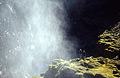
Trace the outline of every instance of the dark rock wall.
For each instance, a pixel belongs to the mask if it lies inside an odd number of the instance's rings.
[[[53,60],[52,64],[49,65],[49,69],[47,71],[44,75],[43,78],[115,78],[120,77],[119,71],[120,72],[119,68],[120,64],[120,61],[106,58],[101,57],[95,58],[88,57],[90,58],[86,58],[86,60],[82,60],[78,58],[69,60],[70,61],[66,61],[57,59]],[[33,78],[35,78],[34,76]]]
[[[88,53],[86,54],[91,55],[97,56],[102,55],[101,52],[102,51],[104,51],[103,48],[100,48],[99,45],[96,44],[98,40],[98,36],[104,32],[105,30],[110,28],[119,21],[120,21],[120,4],[119,6],[120,0],[102,0],[104,1],[98,0],[92,0],[94,1],[88,0],[75,0],[73,1],[65,0],[65,6],[67,13],[67,18],[66,18],[70,27],[70,29],[68,33],[68,35],[70,38],[73,37],[77,38],[79,46],[80,47],[76,47],[79,49],[80,48],[86,49]]]
[[[106,55],[103,56],[112,57],[118,56],[116,57],[120,59],[120,21],[119,23],[115,25],[116,26],[108,30],[106,30],[103,32],[104,33],[99,36],[100,40],[98,42],[100,45],[101,46],[106,50]],[[104,52],[104,51],[103,50],[103,52]],[[108,53],[109,53],[109,54],[108,55]]]

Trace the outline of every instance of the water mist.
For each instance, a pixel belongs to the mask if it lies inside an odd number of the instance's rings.
[[[62,1],[48,0],[32,0],[34,1],[28,0],[0,0],[0,78],[30,78],[35,75],[39,75],[41,73],[46,71],[49,65],[53,59],[67,59],[71,58],[70,52],[75,52],[75,50],[72,43],[68,40],[66,35],[67,27],[68,27],[65,21],[65,18],[66,14],[64,10],[63,3]]]

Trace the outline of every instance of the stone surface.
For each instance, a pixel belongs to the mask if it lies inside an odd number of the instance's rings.
[[[73,44],[75,41],[79,41],[74,45],[79,51],[79,48],[85,49],[87,53],[88,56],[92,56],[97,57],[102,55],[106,55],[106,53],[101,53],[105,51],[103,49],[99,47],[99,43],[97,46],[96,42],[97,43],[99,39],[98,36],[103,33],[106,29],[110,29],[112,27],[120,21],[120,4],[119,6],[120,0],[93,0],[95,1],[87,0],[74,0],[68,1],[70,0],[63,0],[66,1],[65,5],[66,5],[65,7],[67,11],[67,17],[69,21],[68,23],[70,27],[70,30],[66,31],[69,33],[67,33],[71,40],[73,40]],[[114,55],[116,54],[112,54],[110,55]],[[78,43],[78,47],[77,45]]]
[[[59,59],[57,59],[53,60],[52,64],[49,65],[49,68],[42,78],[116,78],[120,77],[120,69],[116,66],[119,65],[120,65],[120,64],[119,60],[115,60],[101,57],[95,58],[88,57],[88,58],[85,59],[87,60],[80,59],[78,58],[72,59],[68,61],[63,60]],[[33,78],[41,78],[39,77],[34,77],[36,76],[32,77]]]
[[[111,52],[111,55],[107,57],[111,57],[112,55],[116,55],[116,58],[114,59],[119,59],[120,57],[120,22],[112,28],[108,30],[106,30],[103,32],[104,33],[99,36],[100,40],[97,42],[102,45],[103,45],[106,51],[107,52]],[[102,53],[107,55],[109,54],[106,53]]]

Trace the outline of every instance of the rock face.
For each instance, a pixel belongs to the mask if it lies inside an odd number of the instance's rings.
[[[70,0],[63,0],[66,1],[65,5],[66,5],[65,7],[67,11],[67,16],[68,14],[67,18],[69,18],[69,22],[68,23],[70,26],[70,30],[68,31],[68,35],[70,38],[71,40],[71,37],[76,39],[72,41],[78,41],[78,45],[77,49],[82,48],[86,50],[87,53],[88,51],[87,55],[97,57],[103,55],[102,53],[101,55],[101,51],[103,50],[100,50],[99,45],[95,44],[97,43],[99,39],[98,36],[103,33],[106,29],[112,26],[113,28],[115,23],[116,24],[118,24],[116,23],[120,21],[120,4],[119,6],[120,0],[102,0],[104,1],[98,0],[93,1],[89,0],[74,0],[68,1]],[[76,47],[76,42],[75,45]]]
[[[70,61],[60,60],[62,59],[57,59],[52,62],[53,63],[49,65],[49,69],[47,71],[44,75],[45,76],[40,77],[37,77],[35,76],[31,78],[116,78],[120,77],[120,60],[116,60],[100,57],[96,58],[88,57],[90,58],[86,58],[86,60],[82,60],[82,59],[80,60],[79,58],[68,60]]]
[[[110,54],[118,55],[120,58],[120,21],[116,26],[108,30],[106,30],[103,32],[104,33],[99,36],[100,40],[97,42],[102,45],[103,45],[106,51],[107,52],[113,52]],[[111,57],[111,56],[112,55],[108,56]],[[107,55],[107,53],[105,54]]]

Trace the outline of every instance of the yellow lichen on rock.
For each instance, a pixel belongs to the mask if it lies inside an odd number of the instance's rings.
[[[90,57],[86,58],[86,60],[83,60],[78,58],[72,59],[68,61],[60,60],[62,59],[58,60],[60,59],[53,60],[52,64],[49,65],[49,69],[47,71],[44,75],[44,77],[40,77],[43,78],[89,78],[87,77],[94,78],[116,78],[120,77],[120,62],[119,60],[115,60],[107,58],[100,57],[96,58],[93,58]],[[39,77],[32,77],[34,78],[41,78],[38,76]]]
[[[31,77],[34,78],[43,78],[45,77],[36,76]]]
[[[109,30],[106,30],[103,32],[104,33],[99,36],[100,40],[97,42],[100,44],[104,44],[108,46],[108,48],[104,50],[106,50],[111,52],[118,51],[120,47],[120,21],[117,25]]]

